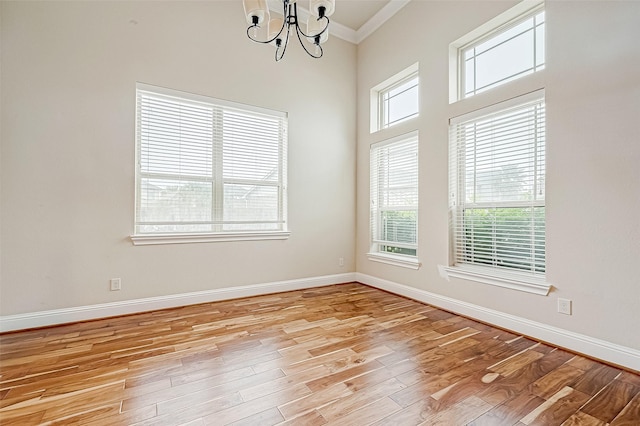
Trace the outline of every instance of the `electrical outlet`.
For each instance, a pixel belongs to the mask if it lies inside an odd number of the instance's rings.
[[[557,308],[558,312],[563,314],[570,315],[572,314],[572,301],[568,299],[558,298],[557,302],[558,304]]]
[[[342,257],[341,256],[338,260],[338,265],[341,267],[345,266],[344,265],[344,258]]]
[[[110,281],[110,290],[113,291],[117,291],[121,290],[121,278],[112,278]]]

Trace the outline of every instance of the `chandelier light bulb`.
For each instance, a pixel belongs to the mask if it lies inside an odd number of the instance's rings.
[[[334,13],[335,9],[335,0],[310,0],[310,5],[309,9],[312,15],[319,17],[325,17],[323,16],[329,17]]]
[[[246,18],[249,25],[259,25],[269,18],[269,10],[267,5],[266,0],[243,0],[243,5],[245,13]]]

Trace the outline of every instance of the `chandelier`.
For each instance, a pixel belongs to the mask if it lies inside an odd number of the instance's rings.
[[[297,0],[281,0],[283,9],[282,15],[270,16],[267,0],[243,0],[244,9],[248,24],[247,35],[252,41],[264,44],[271,44],[276,47],[275,60],[279,61],[284,57],[291,33],[295,33],[305,52],[314,58],[319,58],[323,56],[322,44],[328,39],[329,18],[335,10],[335,0],[309,0],[309,15],[306,25],[306,31],[301,28],[297,7]],[[309,48],[306,44],[313,45]]]

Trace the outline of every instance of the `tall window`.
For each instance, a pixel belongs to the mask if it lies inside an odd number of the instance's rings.
[[[416,257],[417,253],[418,174],[418,141],[417,132],[373,145],[370,152],[371,170],[370,182],[371,194],[371,252],[405,256]]]
[[[391,127],[405,121],[418,116],[419,112],[419,87],[418,64],[415,64],[410,67],[397,74],[378,85],[371,90],[371,106],[372,110],[371,119],[372,126],[370,131],[373,132]]]
[[[137,90],[136,145],[137,152],[136,190],[136,234],[221,233],[284,231],[286,227],[285,201],[287,120],[286,114],[195,95],[139,84]]]
[[[450,153],[452,229],[454,245],[454,264],[459,265],[473,265],[496,271],[516,271],[544,277],[545,269],[545,106],[542,93],[537,93],[514,99],[451,121]]]

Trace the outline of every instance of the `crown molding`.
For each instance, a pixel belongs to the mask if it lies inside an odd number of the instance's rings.
[[[386,5],[368,21],[359,28],[356,32],[356,45],[363,41],[380,27],[400,10],[410,2],[410,0],[392,0]]]
[[[389,19],[410,2],[410,0],[392,0],[386,5],[356,31],[334,20],[330,20],[330,36],[334,36],[353,44],[358,44],[364,40],[381,26]],[[310,14],[307,9],[299,5],[297,7],[299,18],[302,22],[306,22]],[[279,2],[267,1],[270,11],[280,14],[283,12]]]

